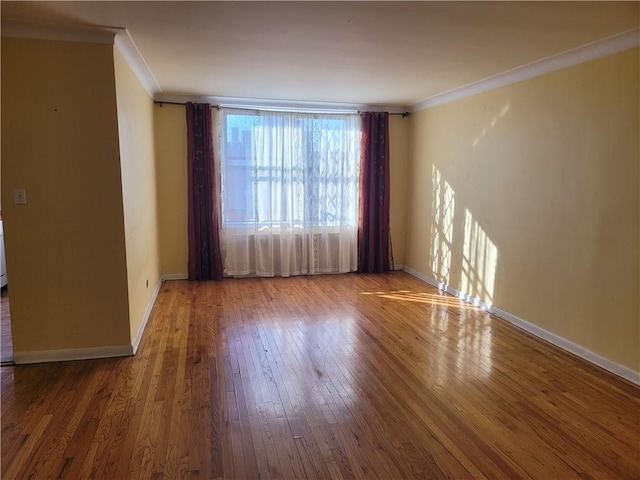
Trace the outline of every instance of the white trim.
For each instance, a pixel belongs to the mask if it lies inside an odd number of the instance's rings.
[[[8,37],[63,41],[105,44],[114,44],[116,33],[112,28],[99,26],[88,26],[73,24],[57,24],[45,22],[38,22],[9,18],[3,18],[1,28],[1,36]]]
[[[170,274],[162,274],[161,277],[162,281],[181,280],[187,280],[188,278],[188,273],[174,273]]]
[[[458,291],[452,287],[431,277],[425,275],[405,265],[403,270],[430,285],[434,287],[451,295],[458,297]]]
[[[393,267],[393,271],[403,271],[404,267],[404,265],[402,264],[396,264],[394,263]]]
[[[539,327],[516,316],[502,310],[496,307],[491,307],[490,312],[500,318],[544,340],[610,372],[627,380],[637,385],[640,385],[640,373],[606,358],[583,347],[553,333]]]
[[[230,108],[239,108],[284,111],[329,112],[334,112],[355,113],[359,111],[386,111],[390,113],[403,113],[407,111],[407,106],[390,106],[349,103],[339,103],[308,101],[265,99],[254,98],[211,96],[196,96],[166,93],[162,93],[155,96],[154,100],[157,102],[169,102],[184,103],[188,102],[209,103],[212,105]]]
[[[403,270],[424,282],[486,310],[490,313],[524,330],[529,333],[585,360],[603,369],[635,384],[640,386],[640,373],[626,366],[619,364],[538,326],[485,302],[440,282],[409,267],[405,266]]]
[[[107,358],[129,356],[135,355],[140,343],[145,329],[154,307],[162,284],[166,276],[161,276],[156,285],[153,292],[131,345],[96,347],[40,351],[14,352],[12,361],[16,364],[25,364],[51,362]],[[182,274],[177,274],[176,277],[182,278]]]
[[[127,29],[123,28],[116,29],[115,43],[115,47],[121,54],[147,92],[152,98],[162,90],[157,80],[135,44]]]
[[[121,54],[147,92],[152,97],[161,92],[161,88],[152,72],[126,28],[105,26],[88,26],[73,24],[63,24],[27,21],[9,18],[2,20],[2,36],[11,37],[61,41],[94,43],[114,45]]]
[[[410,104],[410,111],[414,112],[457,100],[555,71],[632,48],[640,46],[640,29],[636,28],[598,41],[520,66],[510,70],[427,98]]]
[[[145,89],[154,100],[159,101],[184,103],[188,101],[208,103],[230,107],[326,112],[385,111],[392,113],[403,113],[408,110],[413,112],[453,101],[538,76],[628,49],[640,46],[640,28],[634,29],[566,51],[430,97],[405,105],[378,105],[250,98],[209,96],[197,96],[163,93],[157,80],[125,27],[89,26],[73,24],[58,24],[20,20],[11,18],[2,18],[1,36],[12,37],[110,44],[114,45],[123,56]]]
[[[66,361],[106,358],[129,356],[133,355],[134,353],[131,345],[117,345],[115,346],[92,347],[84,348],[38,351],[30,351],[24,352],[14,351],[13,356],[13,362],[16,364],[25,364]]]
[[[153,309],[163,281],[162,276],[158,281],[155,287],[146,309],[143,315],[142,320],[133,339],[132,344],[132,348],[134,355],[137,351],[140,343],[145,329],[148,321],[151,315]]]

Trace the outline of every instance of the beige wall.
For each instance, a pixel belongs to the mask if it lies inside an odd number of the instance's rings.
[[[411,142],[412,163],[405,264],[421,273],[434,277],[620,364],[640,371],[639,252],[639,49],[633,49],[420,112],[412,115]]]
[[[123,196],[126,254],[131,339],[134,339],[156,286],[160,278],[159,267],[158,228],[156,193],[156,173],[154,152],[153,101],[119,52],[114,49],[114,57],[122,190]]]
[[[124,228],[112,46],[78,43],[6,38],[2,38],[1,74],[2,156],[2,201],[15,354],[20,352],[130,345],[125,255]],[[28,205],[14,205],[12,195],[13,188],[26,188]]]
[[[187,228],[187,142],[185,110],[183,106],[165,105],[155,107],[155,143],[157,172],[160,243],[161,274],[186,274],[188,257]],[[398,116],[390,116],[390,160],[391,182],[390,216],[391,232],[394,260],[397,265],[402,265],[404,261],[405,229],[407,205],[407,180],[409,156],[408,142],[409,130],[409,119]]]
[[[408,200],[407,193],[409,161],[409,149],[410,117],[405,117],[393,115],[389,117],[390,171],[390,228],[394,262],[396,268],[401,268],[405,261],[406,224],[407,218]]]
[[[159,222],[159,236],[160,270],[162,274],[182,274],[186,275],[188,258],[187,221],[187,139],[185,106],[165,105],[161,107],[156,105],[154,111],[155,144]]]

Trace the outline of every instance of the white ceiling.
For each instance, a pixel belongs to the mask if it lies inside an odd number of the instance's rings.
[[[303,101],[340,102],[376,105],[405,106],[459,87],[592,42],[636,28],[640,25],[640,2],[260,2],[1,2],[2,18],[67,24],[96,25],[126,28],[165,94],[235,97]]]

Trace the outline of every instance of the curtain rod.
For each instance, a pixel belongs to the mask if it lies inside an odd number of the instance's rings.
[[[162,108],[163,104],[174,105],[182,105],[182,106],[186,105],[186,102],[182,102],[162,101],[154,100],[154,104],[158,104]],[[228,107],[234,110],[238,110],[255,111],[260,109],[254,108],[248,108],[232,107]],[[411,114],[408,112],[403,112],[399,113],[390,113],[388,114],[396,116],[400,115],[404,118],[409,116]],[[220,105],[210,105],[217,109],[224,108]],[[356,113],[360,114],[363,113],[359,111]],[[329,113],[331,112],[326,112]]]

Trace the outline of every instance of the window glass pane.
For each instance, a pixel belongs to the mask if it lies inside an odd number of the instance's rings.
[[[251,153],[252,132],[254,120],[253,115],[239,114],[223,114],[222,130],[223,134],[222,150],[223,206],[223,224],[230,223],[242,224],[252,220],[252,205],[253,191]]]
[[[355,115],[320,115],[274,112],[249,112],[223,111],[221,136],[222,142],[222,208],[223,226],[253,225],[270,227],[285,224],[290,227],[301,225],[335,226],[342,225],[355,226],[357,219],[357,202],[360,118]]]

